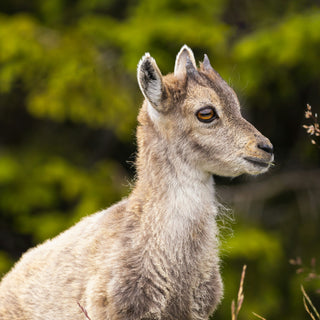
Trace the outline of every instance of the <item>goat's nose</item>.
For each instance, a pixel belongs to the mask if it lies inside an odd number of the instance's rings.
[[[269,143],[262,142],[258,143],[257,147],[262,150],[270,154],[273,154],[274,148],[273,150],[273,145],[270,143]]]

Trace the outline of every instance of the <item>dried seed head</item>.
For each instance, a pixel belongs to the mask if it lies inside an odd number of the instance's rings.
[[[305,118],[311,120],[311,124],[307,125],[303,125],[303,127],[309,135],[312,144],[320,146],[315,138],[311,138],[311,136],[318,137],[320,136],[320,128],[318,120],[318,115],[317,113],[313,114],[311,106],[308,103],[307,105],[307,109],[305,112]]]
[[[308,130],[307,128],[307,133],[310,133],[308,134],[313,135],[315,133],[315,129],[314,125],[309,125]]]
[[[305,112],[305,118],[308,119],[312,117],[312,112],[308,110],[306,111]]]

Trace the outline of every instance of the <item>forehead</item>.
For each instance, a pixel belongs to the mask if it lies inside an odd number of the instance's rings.
[[[238,99],[235,93],[231,88],[215,71],[209,72],[203,72],[199,70],[194,73],[187,75],[185,79],[181,80],[176,79],[173,74],[169,74],[164,77],[165,83],[167,88],[170,92],[169,96],[171,97],[173,106],[180,105],[183,109],[187,108],[192,110],[202,105],[209,105],[211,104],[222,109],[227,113],[231,112],[234,113],[240,110]]]
[[[192,109],[196,109],[200,107],[198,106],[204,106],[208,105],[219,106],[221,105],[221,102],[219,96],[216,92],[216,91],[209,87],[196,84],[197,85],[188,86],[187,94],[186,96],[185,105],[186,107]]]
[[[237,96],[233,90],[218,74],[213,71],[209,73],[205,73],[200,71],[188,76],[188,96],[193,99],[199,99],[210,100],[212,103],[216,103],[220,106],[225,110],[230,110],[239,109],[239,102]]]

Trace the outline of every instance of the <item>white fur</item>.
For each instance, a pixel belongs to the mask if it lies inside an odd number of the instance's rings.
[[[139,62],[138,67],[137,73],[138,77],[138,82],[140,89],[144,96],[151,104],[156,105],[158,106],[161,102],[162,86],[162,76],[160,71],[157,66],[156,61],[151,57],[149,53],[145,53],[145,54]],[[157,79],[155,80],[149,80],[148,85],[147,89],[144,87],[140,77],[142,67],[143,63],[147,60],[148,60],[150,61],[156,74],[155,74]]]
[[[159,79],[155,80],[150,80],[147,92],[145,93],[144,94],[147,99],[150,103],[154,103],[158,106],[161,102],[161,93],[162,95],[161,88],[161,80]]]
[[[196,69],[196,63],[193,52],[187,45],[184,45],[179,52],[176,57],[174,71],[174,75],[179,78],[183,77],[185,75],[186,69],[186,63],[187,55],[195,67]]]
[[[148,99],[147,101],[147,110],[151,120],[155,123],[159,120],[160,115],[158,111],[153,107],[149,101]]]

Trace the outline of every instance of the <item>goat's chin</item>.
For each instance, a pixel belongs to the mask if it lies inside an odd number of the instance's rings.
[[[251,169],[246,172],[246,174],[253,175],[259,175],[265,173],[269,170],[269,167],[266,168],[265,168],[258,170],[251,170]]]
[[[227,177],[233,177],[231,178],[237,177],[244,174],[255,175],[263,174],[264,173],[268,171],[270,167],[270,163],[255,163],[247,162],[240,161],[240,162],[235,164],[231,167],[230,168],[227,164],[218,168],[215,168],[211,173],[218,176]]]
[[[235,167],[231,168],[225,167],[213,170],[212,170],[211,174],[219,176],[224,177],[230,177],[232,178],[237,177],[243,174],[247,173],[247,171],[241,166],[237,166],[239,167]]]
[[[244,158],[244,165],[246,169],[246,173],[252,175],[257,175],[262,174],[268,171],[271,165],[271,162],[263,160],[264,159],[255,158],[247,157],[249,158]]]
[[[245,173],[251,175],[259,175],[265,173],[269,170],[270,166],[270,164],[266,164],[265,166],[254,165],[250,165],[246,167]]]

